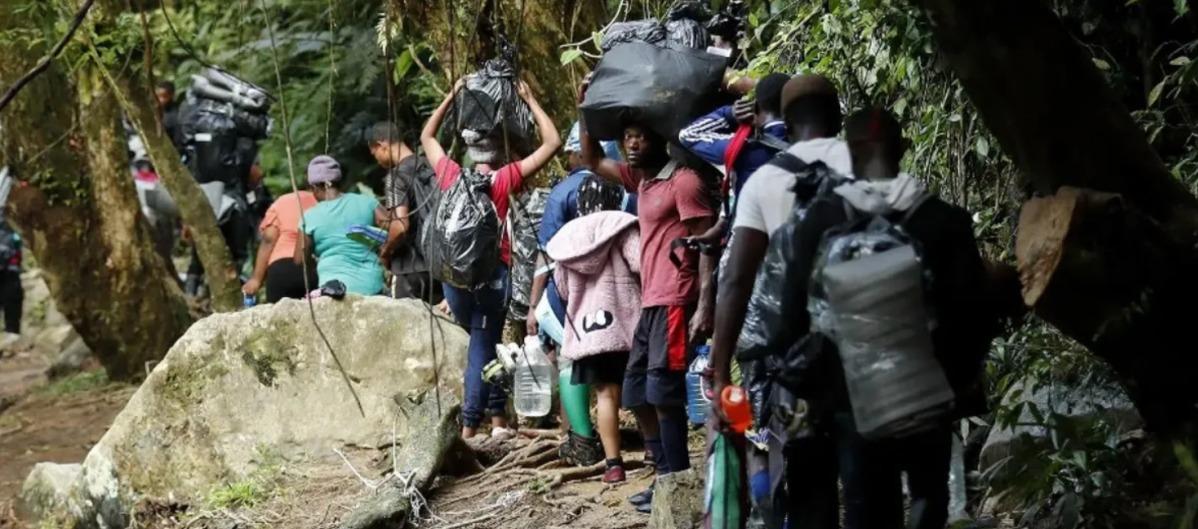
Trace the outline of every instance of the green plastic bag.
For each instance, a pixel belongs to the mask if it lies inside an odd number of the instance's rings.
[[[727,434],[718,433],[708,458],[708,468],[705,492],[705,504],[704,525],[705,529],[741,529],[743,507],[741,500],[743,496],[741,476],[742,472],[741,461],[736,447]]]

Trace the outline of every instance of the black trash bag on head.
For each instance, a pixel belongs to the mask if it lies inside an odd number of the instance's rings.
[[[666,28],[656,19],[646,19],[644,20],[630,21],[614,23],[609,26],[604,34],[600,47],[606,53],[619,44],[634,42],[656,44],[665,42],[667,35]]]
[[[467,76],[462,90],[454,99],[454,121],[455,131],[472,130],[484,136],[496,140],[499,148],[509,147],[522,154],[533,144],[535,126],[530,108],[519,96],[517,90],[517,75],[511,60],[504,58],[488,60],[481,69]]]
[[[617,46],[605,55],[596,68],[584,101],[580,108],[591,137],[602,140],[622,139],[624,127],[632,123],[643,123],[668,140],[675,138],[679,130],[710,109],[712,100],[718,95],[726,66],[726,59],[706,52],[669,44],[662,46],[635,42]]]
[[[665,29],[668,41],[687,47],[698,49],[705,49],[709,44],[709,34],[704,24],[711,18],[711,14],[701,2],[693,1],[685,1],[677,3],[669,12],[666,18]]]
[[[434,277],[456,288],[472,289],[490,280],[500,262],[500,243],[502,231],[496,209],[489,195],[490,177],[464,167],[457,181],[442,194],[424,236],[423,246],[425,257]]]

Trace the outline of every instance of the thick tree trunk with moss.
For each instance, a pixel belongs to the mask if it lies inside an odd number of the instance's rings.
[[[148,363],[158,360],[192,322],[184,296],[153,247],[147,223],[142,215],[129,169],[117,102],[96,72],[81,68],[76,83],[71,82],[55,64],[28,87],[0,117],[2,163],[11,166],[21,183],[11,192],[7,210],[40,266],[57,306],[98,356],[112,378],[127,380],[143,377]],[[0,79],[13,80],[35,65],[47,48],[7,30],[30,25],[16,14],[12,3],[0,3],[0,32],[8,33],[0,42]]]
[[[1024,174],[1031,189],[1045,197],[1027,204],[1019,227],[1019,256],[1025,300],[1040,316],[1109,361],[1122,378],[1151,428],[1167,430],[1196,425],[1194,403],[1198,401],[1198,387],[1185,380],[1198,364],[1188,320],[1198,288],[1194,265],[1198,260],[1198,201],[1169,173],[1127,111],[1115,97],[1098,71],[1044,3],[1033,0],[912,0],[928,12],[941,49],[988,126]],[[1063,185],[1091,190],[1064,190]]]

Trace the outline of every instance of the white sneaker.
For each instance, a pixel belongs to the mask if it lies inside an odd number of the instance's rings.
[[[502,427],[493,427],[491,431],[491,438],[501,441],[505,441],[514,438],[517,434],[515,430],[513,429]]]

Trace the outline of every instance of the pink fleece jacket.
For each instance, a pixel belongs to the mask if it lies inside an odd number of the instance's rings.
[[[640,313],[640,235],[636,217],[623,212],[605,211],[578,218],[567,223],[546,246],[547,253],[556,263],[555,280],[559,293],[567,305],[563,356],[574,361],[596,354],[629,351]]]

